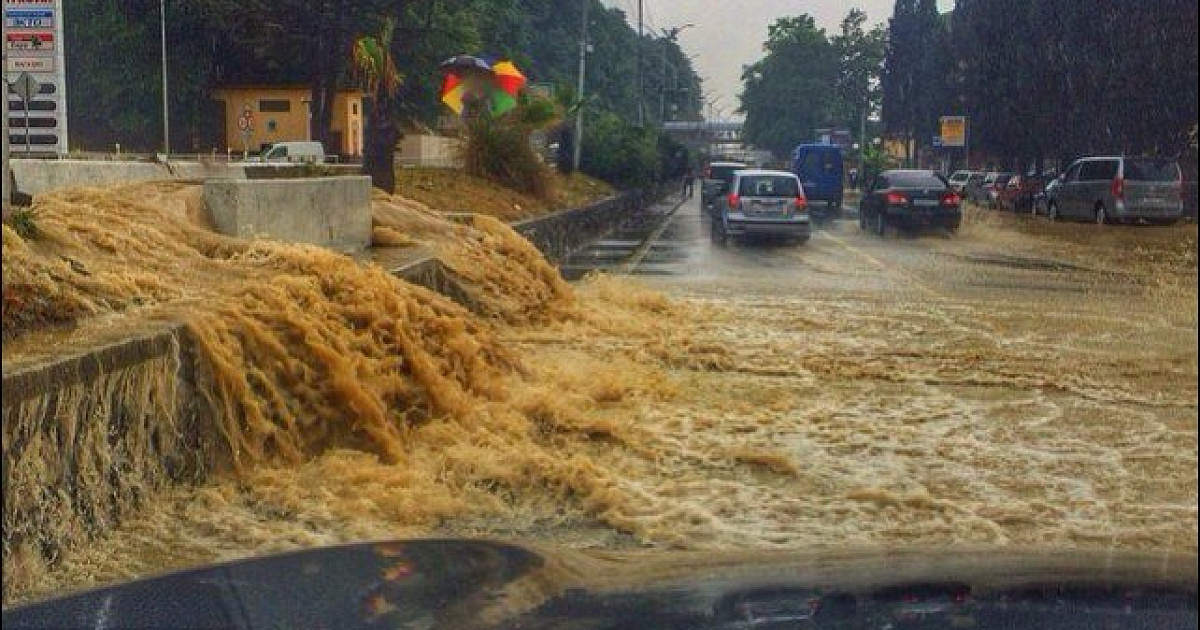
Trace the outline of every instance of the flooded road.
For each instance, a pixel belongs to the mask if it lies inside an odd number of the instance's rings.
[[[631,277],[592,277],[575,282],[574,314],[536,324],[496,324],[497,341],[522,364],[505,378],[503,392],[407,428],[394,463],[360,450],[330,450],[294,466],[264,467],[234,479],[169,492],[94,548],[65,557],[56,569],[23,568],[34,577],[22,597],[216,560],[351,540],[423,536],[485,537],[576,548],[749,551],[987,545],[1041,549],[1138,549],[1168,554],[1197,552],[1197,333],[1195,227],[1128,228],[1053,224],[1010,215],[972,214],[960,234],[867,236],[852,219],[824,225],[806,245],[711,244],[697,201],[657,206],[656,218],[602,241],[567,263],[565,273],[575,278],[596,267],[631,271]]]

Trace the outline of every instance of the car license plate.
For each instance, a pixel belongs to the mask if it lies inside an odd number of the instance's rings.
[[[939,202],[935,200],[926,200],[922,199],[920,200],[916,200],[914,203],[915,206],[924,207],[935,207],[939,205]]]

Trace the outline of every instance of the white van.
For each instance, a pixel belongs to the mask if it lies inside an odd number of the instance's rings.
[[[273,144],[254,161],[273,163],[324,163],[326,158],[323,146],[320,142],[306,141],[288,141]]]

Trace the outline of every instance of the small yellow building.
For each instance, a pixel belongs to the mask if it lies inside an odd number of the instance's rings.
[[[226,147],[236,152],[245,151],[257,153],[270,144],[285,141],[311,141],[311,89],[303,85],[234,85],[217,89],[213,98],[223,104]],[[334,101],[330,142],[326,149],[347,158],[357,158],[362,156],[365,121],[363,108],[364,94],[358,90],[339,90]]]

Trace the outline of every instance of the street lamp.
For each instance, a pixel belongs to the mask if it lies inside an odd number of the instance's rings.
[[[162,101],[163,121],[164,161],[169,160],[170,149],[169,111],[168,90],[167,53],[166,23],[165,8],[166,0],[160,0],[160,23],[162,66]]]

